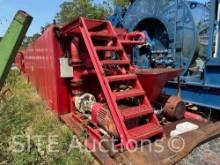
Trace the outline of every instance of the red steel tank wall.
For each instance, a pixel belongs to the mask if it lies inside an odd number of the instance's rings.
[[[69,112],[69,99],[67,87],[64,79],[60,78],[60,70],[59,59],[63,54],[59,44],[53,31],[53,25],[44,32],[42,36],[38,38],[35,42],[28,46],[26,50],[22,52],[24,60],[24,72],[28,80],[38,91],[44,100],[46,100],[51,109],[55,112],[55,114],[59,116]]]
[[[15,59],[15,63],[17,67],[20,71],[20,72],[24,73],[23,69],[25,68],[22,68],[22,66],[23,60],[22,62],[23,57],[23,53],[22,52],[18,52]]]

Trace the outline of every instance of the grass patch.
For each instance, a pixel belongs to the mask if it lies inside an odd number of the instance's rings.
[[[16,164],[20,165],[31,164],[55,164],[78,165],[83,165],[90,164],[94,163],[94,158],[89,154],[84,152],[80,153],[78,149],[73,149],[68,153],[69,147],[74,136],[70,130],[60,121],[54,116],[47,106],[39,96],[35,90],[27,83],[24,77],[19,74],[16,70],[10,72],[4,87],[3,90],[9,89],[11,90],[1,97],[0,102],[0,164]],[[55,153],[48,152],[48,136],[56,136],[56,141],[58,144],[54,145],[55,149],[59,152],[53,152]],[[19,137],[15,140],[23,144],[25,148],[24,152],[19,153],[15,152],[14,153],[15,149],[21,149],[21,146],[14,143],[13,141],[13,137],[19,135]],[[39,138],[33,138],[37,135],[45,137],[41,139],[42,145],[39,150],[38,143]]]

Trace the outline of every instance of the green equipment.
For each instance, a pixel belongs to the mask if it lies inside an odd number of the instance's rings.
[[[10,68],[16,56],[16,54],[20,47],[27,31],[31,23],[33,18],[25,12],[20,10],[16,13],[16,14],[4,37],[0,40],[0,90],[2,89],[4,82],[10,70]]]

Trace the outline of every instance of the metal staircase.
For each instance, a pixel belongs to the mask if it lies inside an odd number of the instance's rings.
[[[71,32],[81,34],[87,48],[87,50],[95,70],[109,109],[120,137],[121,146],[128,149],[134,147],[134,141],[139,141],[156,136],[160,136],[163,134],[163,130],[154,112],[136,75],[132,69],[130,62],[121,42],[118,38],[115,30],[112,25],[109,21],[99,20],[93,20],[80,17],[77,24],[72,26]],[[127,126],[126,122],[130,120],[140,118],[138,117],[145,118],[144,123],[139,124],[134,127]],[[131,106],[125,106],[121,104],[124,100],[138,98],[139,101],[137,105]],[[131,88],[124,90],[118,90],[113,87],[115,83],[119,86],[125,82]],[[118,68],[124,71],[120,73],[114,74],[105,72],[109,68]]]

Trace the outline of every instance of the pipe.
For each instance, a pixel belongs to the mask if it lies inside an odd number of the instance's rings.
[[[112,55],[112,52],[110,51],[106,51],[105,54],[105,59],[111,59]],[[109,41],[107,45],[107,47],[111,47],[113,45],[113,41]]]
[[[197,120],[203,122],[208,122],[208,120],[197,114],[195,114],[190,112],[186,112],[185,111],[184,116],[186,119],[190,119]]]
[[[126,35],[125,39],[120,41],[121,43],[125,45],[127,44],[131,45],[129,44],[138,45],[142,45],[146,43],[147,41],[145,34],[142,32],[134,31],[136,32],[131,32]]]
[[[83,93],[82,89],[81,88],[82,84],[83,86],[83,80],[81,79],[82,67],[81,61],[79,53],[79,46],[80,42],[79,38],[75,37],[72,41],[70,45],[70,50],[73,69],[73,79],[71,80],[72,84],[71,83],[72,87],[72,92],[75,96],[76,95]]]
[[[178,86],[177,93],[177,97],[181,97],[181,85],[180,76],[178,76],[177,79]]]
[[[136,38],[140,38],[138,39],[140,40],[132,41],[133,42],[136,44],[141,44],[139,45],[147,43],[146,42],[146,37],[144,33],[142,32],[138,32],[136,31],[134,32],[129,33],[127,37],[128,37],[128,39],[132,40]]]
[[[216,27],[217,31],[216,36],[215,42],[216,40],[215,47],[215,52],[213,57],[216,58],[218,58],[218,56],[220,49],[220,44],[219,46],[220,42],[219,44],[220,40],[220,3],[219,2],[215,2],[218,3],[217,16],[217,23]]]
[[[209,57],[213,57],[214,56],[213,53],[213,45],[214,47],[213,43],[214,45],[213,39],[214,41],[214,30],[215,24],[216,14],[215,10],[216,6],[216,0],[211,0],[210,15],[210,22],[209,35],[208,54]]]
[[[91,70],[84,70],[81,74],[82,77],[86,76],[95,75],[97,74],[95,70],[93,69],[89,69]]]

